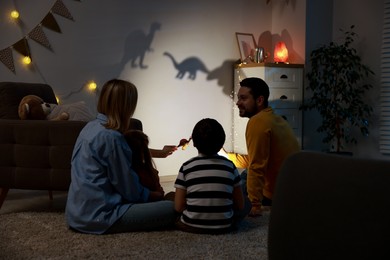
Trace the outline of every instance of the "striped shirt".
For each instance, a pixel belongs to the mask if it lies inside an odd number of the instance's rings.
[[[233,220],[233,191],[234,187],[241,185],[241,178],[234,164],[226,158],[218,155],[206,156],[201,154],[196,157],[190,159],[181,166],[178,176],[175,182],[175,188],[186,190],[186,207],[181,217],[182,222],[192,227],[210,229],[221,229],[230,227]]]

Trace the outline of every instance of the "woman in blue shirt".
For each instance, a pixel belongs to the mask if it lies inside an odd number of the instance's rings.
[[[161,200],[165,194],[158,191],[153,192],[140,184],[137,174],[132,168],[132,152],[122,134],[128,130],[131,118],[136,108],[138,96],[137,89],[132,83],[122,80],[114,79],[107,82],[102,88],[97,107],[98,114],[96,119],[88,123],[80,133],[74,148],[71,163],[71,179],[66,208],[66,217],[69,227],[80,232],[96,234],[152,230],[170,227],[175,223],[175,213],[172,201]]]

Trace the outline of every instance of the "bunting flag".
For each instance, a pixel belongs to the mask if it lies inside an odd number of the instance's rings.
[[[40,23],[29,32],[23,38],[12,45],[4,49],[0,50],[0,61],[10,70],[15,73],[15,69],[13,57],[12,50],[13,49],[22,55],[31,57],[31,53],[27,39],[31,39],[44,46],[51,50],[51,45],[42,28],[42,26],[56,32],[61,33],[61,29],[56,20],[53,14],[56,14],[68,19],[74,21],[73,17],[65,5],[62,0],[56,0],[54,4],[47,14]],[[80,2],[80,0],[74,0]]]
[[[52,9],[52,12],[59,15],[71,20],[73,20],[73,18],[71,14],[64,4],[61,0],[57,0],[54,5]]]
[[[51,46],[41,26],[39,25],[38,24],[28,35],[28,37],[39,43],[44,46],[48,48],[49,49],[51,49]]]
[[[15,69],[14,65],[12,52],[11,47],[8,47],[8,48],[1,50],[0,51],[0,61],[9,69],[13,72],[15,73]]]
[[[55,18],[51,12],[49,12],[44,18],[41,23],[42,25],[43,26],[56,32],[61,33],[61,30]]]
[[[15,50],[23,56],[29,56],[31,58],[30,50],[29,47],[28,42],[26,38],[23,38],[17,42],[12,46],[14,50]]]

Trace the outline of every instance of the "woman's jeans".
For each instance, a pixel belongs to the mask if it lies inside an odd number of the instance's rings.
[[[145,203],[133,204],[121,218],[115,223],[112,226],[106,233],[116,233],[138,231],[148,231],[166,229],[173,228],[176,218],[173,201],[163,200],[164,201],[151,202]]]

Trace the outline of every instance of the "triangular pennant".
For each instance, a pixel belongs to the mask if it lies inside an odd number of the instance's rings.
[[[54,13],[64,17],[71,20],[74,20],[71,14],[65,5],[61,0],[57,0],[51,10]]]
[[[23,38],[11,46],[17,51],[17,52],[24,56],[29,56],[31,58],[29,46],[26,38]]]
[[[41,44],[46,47],[50,49],[51,49],[51,46],[41,26],[39,25],[38,25],[28,34],[29,38],[30,38]]]
[[[44,18],[41,23],[42,25],[43,26],[56,32],[61,33],[61,30],[52,13],[49,12]]]
[[[13,72],[15,72],[15,69],[13,59],[12,51],[10,47],[7,48],[2,50],[0,50],[0,61],[9,69]]]

